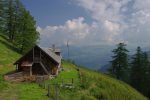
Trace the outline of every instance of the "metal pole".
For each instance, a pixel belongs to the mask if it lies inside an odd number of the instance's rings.
[[[68,51],[68,60],[70,58],[69,49],[69,41],[67,41],[67,45]]]

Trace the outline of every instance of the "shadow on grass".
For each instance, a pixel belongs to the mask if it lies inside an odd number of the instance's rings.
[[[1,37],[6,40],[9,41],[9,40],[5,35],[1,34],[0,35]]]
[[[0,40],[0,43],[4,44],[6,47],[10,49],[19,53],[20,53],[18,49],[12,45],[2,40]]]

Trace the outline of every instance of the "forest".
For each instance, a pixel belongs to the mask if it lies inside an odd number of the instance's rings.
[[[117,48],[112,51],[114,55],[112,57],[111,66],[109,70],[109,74],[116,78],[125,82],[129,84],[139,91],[140,92],[144,94],[145,96],[149,97],[150,95],[150,86],[150,61],[147,52],[142,51],[141,47],[137,47],[136,53],[134,55],[130,56],[129,57],[129,52],[126,47],[127,45],[123,43],[119,43],[117,46]]]
[[[8,39],[8,40],[12,42],[18,51],[18,52],[23,53],[25,53],[27,51],[37,43],[39,38],[39,34],[36,30],[36,22],[28,10],[26,10],[26,9],[20,1],[21,0],[0,0],[0,31],[0,35],[2,35]]]

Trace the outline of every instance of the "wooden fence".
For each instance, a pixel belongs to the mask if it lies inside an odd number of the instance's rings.
[[[63,92],[63,89],[68,89],[72,90],[75,89],[74,80],[73,78],[68,79],[66,79],[71,81],[67,83],[65,83],[63,79],[62,79],[60,83],[55,84],[51,83],[46,83],[44,82],[44,78],[40,78],[42,79],[39,79],[36,81],[40,87],[47,90],[47,95],[48,97],[53,99],[54,100],[61,100],[60,97],[61,92]]]
[[[56,83],[58,84],[50,83],[45,83],[44,80],[48,78],[46,77],[47,78],[43,77],[39,77],[36,81],[37,84],[42,88],[47,90],[47,95],[50,99],[57,100],[61,100],[60,95],[61,97],[61,92],[63,92],[64,87],[66,89],[70,89],[71,90],[75,89],[75,84],[76,86],[75,82],[75,79],[73,78],[67,78],[67,80],[70,80],[66,82],[65,79],[61,79],[60,82]],[[82,84],[83,80],[82,79],[82,74],[80,70],[81,69],[77,69],[79,77],[80,84]]]

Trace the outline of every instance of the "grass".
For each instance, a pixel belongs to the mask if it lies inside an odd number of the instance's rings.
[[[77,69],[78,68],[74,65],[70,63],[68,63],[64,61],[62,63],[63,67],[63,71],[61,71],[57,77],[51,80],[49,80],[45,83],[55,84],[58,83],[56,84],[61,84],[63,81],[64,84],[68,83],[72,83],[72,81],[73,79],[73,83],[76,85],[77,85],[81,84],[79,82],[79,75]]]
[[[48,97],[46,96],[47,92],[45,89],[41,89],[37,84],[33,83],[22,83],[24,84],[19,84],[19,86],[18,86],[20,89],[20,95],[19,100],[48,100]]]
[[[117,80],[114,79],[109,77],[106,75],[98,73],[94,71],[83,69],[85,70],[81,70],[81,71],[83,78],[83,82],[85,86],[84,90],[82,92],[86,93],[84,94],[89,94],[89,96],[93,96],[95,99],[102,100],[145,100],[147,99],[142,96],[141,95],[141,94],[131,87],[125,83],[121,81]]]
[[[80,68],[79,67],[72,64],[68,62],[64,61],[63,64],[65,70],[64,71],[60,73],[58,77],[52,80],[46,81],[49,83],[61,83],[62,78],[63,79],[67,79],[66,80],[73,77],[73,78],[77,79],[75,83],[76,87],[72,90],[64,89],[64,87],[62,91],[60,88],[60,98],[63,100],[71,100],[69,99],[78,100],[147,100],[147,99],[134,89],[130,86],[123,82],[112,78],[107,75],[99,73],[98,72],[89,70],[84,68]],[[80,80],[78,71],[75,69],[79,68],[80,69],[81,76],[82,78],[80,84]],[[55,95],[55,94],[56,93],[52,94]]]
[[[66,61],[63,61],[62,65],[63,67],[63,71],[61,71],[57,77],[51,80],[49,80],[45,81],[45,84],[62,84],[63,81],[63,84],[71,83],[73,78],[73,83],[74,87],[73,89],[69,89],[64,87],[59,88],[59,96],[60,100],[146,100],[146,98],[134,89],[128,85],[123,82],[109,77],[109,76],[93,71],[83,68],[79,68],[79,67],[73,64]],[[9,42],[4,38],[0,36],[0,100],[50,100],[48,99],[54,100],[55,98],[55,85],[51,85],[51,98],[47,98],[47,89],[44,89],[40,87],[36,84],[31,82],[19,83],[11,83],[3,80],[3,75],[10,71],[14,70],[16,68],[13,64],[21,55],[15,51],[14,52],[15,49],[10,42]],[[80,72],[76,69],[80,69]]]
[[[8,83],[8,84],[7,88],[3,89],[0,94],[0,100],[46,100],[50,99],[46,96],[47,91],[43,89],[40,88],[37,84],[33,83]]]
[[[37,84],[33,83],[11,83],[3,80],[3,75],[11,71],[15,70],[15,66],[13,64],[20,56],[21,58],[21,55],[15,51],[14,50],[13,45],[4,38],[0,36],[0,100],[46,100],[50,99],[46,96],[47,91],[43,89],[40,88]]]

